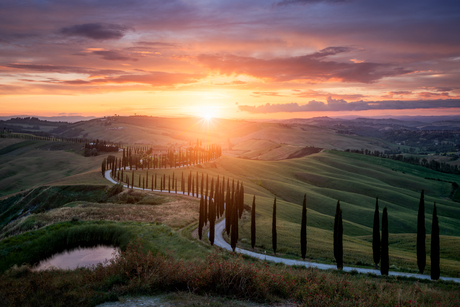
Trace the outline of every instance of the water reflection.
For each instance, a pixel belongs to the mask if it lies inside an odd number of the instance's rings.
[[[107,259],[112,259],[117,252],[118,254],[118,248],[111,246],[104,246],[100,245],[95,247],[87,247],[79,248],[53,255],[51,258],[41,261],[33,270],[45,270],[54,267],[64,269],[74,269],[80,267],[88,266],[99,263],[103,263]]]

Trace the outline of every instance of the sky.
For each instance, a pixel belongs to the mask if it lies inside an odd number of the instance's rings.
[[[308,118],[318,116],[460,115],[460,1],[394,0],[268,0],[261,1],[177,0],[162,1],[148,0],[21,0],[1,0],[0,8],[0,116],[23,114],[46,116],[102,116],[138,114],[156,116],[209,116],[244,119],[285,118]]]

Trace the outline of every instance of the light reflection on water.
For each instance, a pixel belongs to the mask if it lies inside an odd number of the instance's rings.
[[[110,259],[114,258],[114,254],[118,252],[118,248],[111,246],[101,246],[79,248],[53,255],[51,258],[41,261],[33,270],[45,270],[54,267],[64,269],[74,269],[80,267],[90,266],[94,264],[103,263],[106,259]]]

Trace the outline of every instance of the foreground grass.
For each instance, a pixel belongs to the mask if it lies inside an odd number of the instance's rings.
[[[241,257],[217,252],[210,254],[205,260],[189,261],[177,260],[171,257],[152,253],[144,249],[140,242],[128,245],[127,249],[105,266],[99,265],[89,269],[78,269],[73,271],[57,270],[33,272],[27,267],[12,269],[5,273],[0,280],[0,301],[7,306],[19,305],[24,306],[92,306],[105,301],[117,300],[121,295],[153,295],[166,292],[185,291],[208,296],[220,296],[233,299],[240,299],[266,303],[291,303],[316,306],[441,306],[458,306],[460,299],[459,284],[436,282],[419,283],[408,280],[322,271],[311,269],[286,267],[282,265],[272,265],[263,262],[246,260]]]
[[[198,245],[183,237],[166,225],[158,223],[124,222],[100,221],[69,221],[54,224],[37,230],[24,233],[0,241],[0,273],[5,271],[15,265],[19,266],[23,264],[34,265],[40,261],[65,250],[83,246],[94,246],[98,244],[105,244],[119,246],[122,250],[126,248],[127,244],[137,238],[141,240],[143,248],[155,254],[159,252],[183,259],[204,258],[209,251],[209,247]]]

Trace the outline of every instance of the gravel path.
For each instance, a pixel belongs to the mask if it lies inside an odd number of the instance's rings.
[[[332,269],[336,269],[335,265],[316,263],[307,261],[287,259],[253,252],[243,249],[237,248],[234,250],[238,253],[244,254],[259,259],[279,263],[283,263],[287,265],[297,265],[325,270]],[[215,225],[215,239],[214,244],[229,251],[233,251],[231,247],[223,238],[222,234],[225,228],[225,218]],[[429,275],[390,271],[389,276],[396,276],[411,277],[421,279],[432,279]],[[365,274],[369,273],[377,275],[381,275],[380,270],[351,267],[344,267],[343,270],[347,272],[356,271]],[[460,283],[460,278],[446,277],[440,277],[441,280]],[[113,183],[118,183],[110,177],[111,170],[105,171],[105,178]],[[186,195],[185,193],[179,191],[176,193]],[[142,190],[142,188],[134,187],[134,189]],[[160,190],[152,190],[156,192],[160,192]]]

